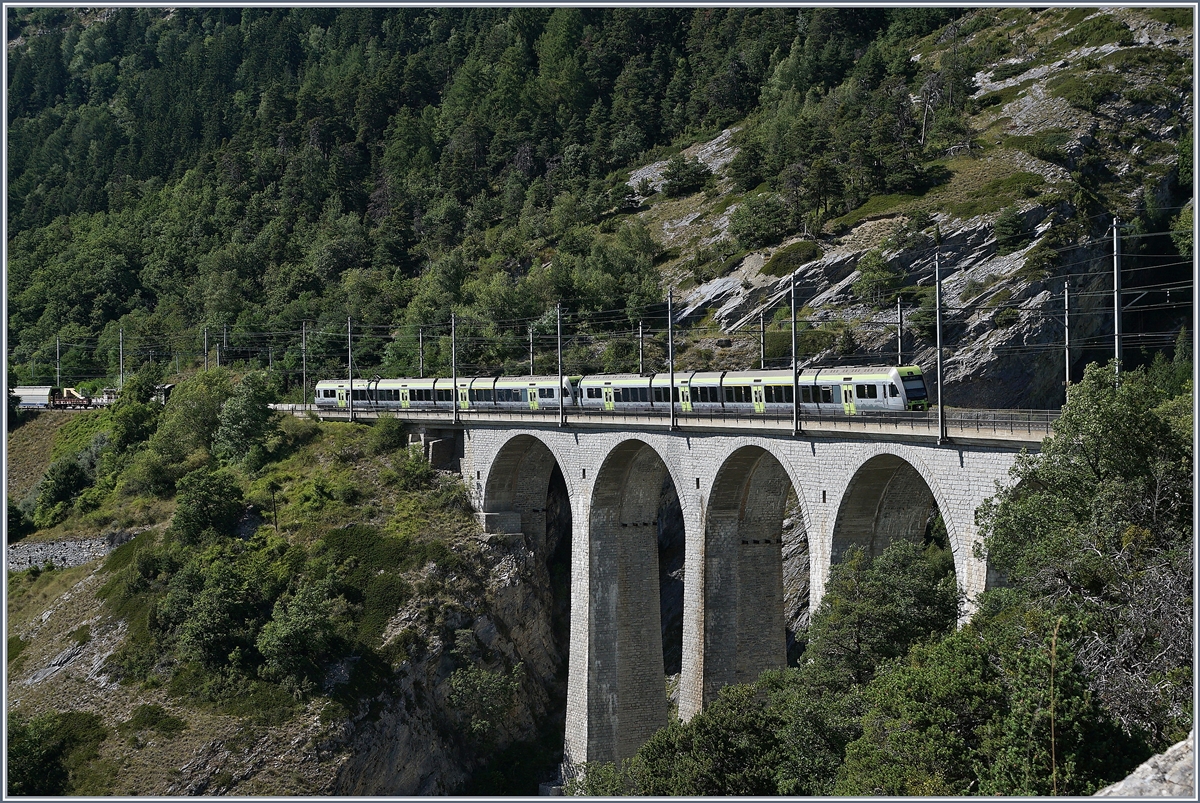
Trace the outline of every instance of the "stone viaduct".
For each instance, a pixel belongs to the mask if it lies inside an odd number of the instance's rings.
[[[664,474],[674,483],[683,515],[685,535],[683,650],[678,713],[687,720],[729,683],[750,682],[764,670],[786,665],[781,535],[788,491],[795,491],[810,545],[810,606],[819,604],[832,565],[854,544],[875,555],[896,538],[921,538],[934,504],[943,516],[954,557],[957,579],[969,601],[988,586],[988,568],[975,555],[975,509],[1004,482],[1020,448],[1038,444],[1012,442],[939,443],[899,438],[818,437],[729,432],[465,425],[461,468],[487,532],[523,532],[533,545],[544,541],[547,489],[556,464],[566,481],[572,516],[571,622],[565,758],[571,763],[618,760],[632,755],[651,734],[667,724],[659,598],[656,520]]]
[[[794,492],[808,539],[811,610],[818,606],[833,565],[855,544],[874,556],[896,538],[921,539],[934,505],[943,517],[966,605],[989,585],[988,567],[973,552],[979,540],[974,510],[1009,480],[1009,470],[1022,450],[1038,451],[1050,421],[989,427],[960,420],[944,440],[932,429],[845,419],[791,433],[791,422],[685,422],[673,431],[660,420],[642,422],[632,418],[496,416],[464,414],[452,429],[427,419],[426,432],[443,434],[442,450],[452,444],[485,532],[522,533],[533,549],[545,548],[549,485],[556,466],[565,481],[571,516],[570,630],[565,764],[628,758],[668,720],[659,601],[657,520],[664,477],[674,483],[684,523],[683,645],[679,695],[679,716],[690,719],[727,684],[753,681],[763,670],[786,666],[782,541],[786,499]],[[399,414],[419,424],[420,414]]]

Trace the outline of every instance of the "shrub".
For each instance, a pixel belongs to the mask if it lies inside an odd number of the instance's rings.
[[[1019,321],[1020,315],[1017,309],[1009,307],[1001,310],[994,316],[993,323],[997,329],[1007,328]]]
[[[1003,210],[994,224],[994,231],[997,243],[995,252],[1000,256],[1020,250],[1031,239],[1031,235],[1026,231],[1024,218],[1016,206],[1010,206]]]
[[[872,250],[863,255],[858,261],[859,279],[851,286],[855,296],[861,300],[874,305],[878,305],[892,301],[903,279],[903,274],[890,267],[878,250]]]
[[[152,730],[168,737],[176,735],[187,729],[188,725],[186,721],[170,714],[159,705],[151,704],[142,704],[137,707],[129,719],[117,726],[117,731],[123,735],[131,735],[139,731]]]
[[[712,174],[708,168],[697,160],[693,159],[687,159],[681,154],[677,154],[669,160],[663,175],[664,179],[663,192],[669,197],[681,197],[701,189]]]
[[[805,264],[821,257],[823,253],[821,247],[813,241],[804,240],[777,250],[760,271],[763,275],[778,277],[789,275]]]
[[[210,529],[219,534],[230,534],[241,513],[243,497],[239,485],[226,470],[213,471],[203,467],[186,475],[177,482],[177,506],[171,525],[172,532],[183,544],[197,544],[201,539],[202,533]]]
[[[779,242],[786,232],[787,220],[787,209],[781,200],[773,194],[762,194],[747,199],[731,214],[729,230],[731,234],[742,248],[748,249],[761,247]]]
[[[407,440],[407,434],[402,423],[395,417],[382,416],[375,421],[368,434],[368,450],[372,455],[377,455],[392,451],[405,445]]]

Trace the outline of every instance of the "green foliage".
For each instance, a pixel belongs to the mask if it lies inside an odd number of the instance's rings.
[[[1016,323],[1020,320],[1020,312],[1015,308],[1009,306],[998,311],[992,320],[994,326],[998,329],[1008,328]]]
[[[678,154],[669,159],[663,174],[664,181],[663,192],[668,197],[681,197],[697,191],[703,187],[712,174],[710,170],[696,159],[686,159],[682,154]]]
[[[57,460],[50,465],[39,484],[37,502],[33,517],[34,524],[40,529],[51,527],[65,519],[69,511],[68,503],[90,484],[91,478],[87,470],[74,456]]]
[[[1178,626],[1191,615],[1190,562],[1192,488],[1190,426],[1174,426],[1166,413],[1169,392],[1176,390],[1166,370],[1155,374],[1169,382],[1164,388],[1143,371],[1122,372],[1118,386],[1111,367],[1090,366],[1068,395],[1068,403],[1040,454],[1020,458],[1013,470],[1015,483],[978,510],[988,562],[1007,576],[1007,582],[1033,604],[1081,627],[1071,644],[1103,706],[1130,732],[1145,734],[1152,747],[1162,748],[1189,726],[1192,715],[1181,681],[1191,673],[1190,638]]]
[[[217,535],[230,535],[242,511],[242,491],[234,476],[225,470],[213,471],[203,467],[186,475],[177,482],[177,506],[171,525],[171,531],[181,543],[191,545],[199,544],[207,532],[211,531]]]
[[[760,271],[763,275],[778,277],[789,275],[802,266],[822,256],[822,249],[817,243],[807,240],[804,240],[784,247],[775,252]]]
[[[878,250],[873,250],[865,253],[859,260],[858,265],[859,277],[852,286],[855,296],[866,303],[878,306],[894,301],[895,293],[903,279],[903,274],[891,267]]]
[[[912,644],[946,634],[957,622],[960,597],[952,572],[915,543],[900,541],[891,545],[872,561],[861,549],[853,548],[832,569],[824,597],[814,616],[809,632],[805,659],[819,666],[838,688],[867,684],[881,661],[903,655]]]
[[[17,715],[10,715],[7,724],[7,793],[11,795],[28,795],[101,794],[105,791],[90,784],[94,762],[98,757],[98,747],[108,735],[100,717],[94,713],[72,712],[50,712],[26,719]]]
[[[1104,44],[1116,42],[1125,48],[1134,44],[1132,33],[1127,26],[1112,14],[1100,13],[1082,22],[1061,37],[1062,44],[1074,47],[1097,47]]]
[[[1049,88],[1055,95],[1064,99],[1073,106],[1094,113],[1102,102],[1119,93],[1125,85],[1121,78],[1111,73],[1094,73],[1084,77],[1069,75],[1050,81]]]
[[[396,450],[407,443],[408,437],[403,424],[395,417],[381,416],[372,425],[368,439],[368,448],[371,454],[377,455]]]
[[[253,372],[244,376],[221,406],[218,418],[218,426],[212,437],[212,453],[219,459],[227,463],[245,466],[251,469],[257,468],[265,459],[264,447],[266,442],[278,429],[278,421],[268,405],[274,399],[264,372]]]
[[[1194,207],[1188,206],[1174,219],[1171,229],[1171,237],[1180,255],[1190,259],[1194,252],[1193,238],[1194,234]]]
[[[1024,218],[1017,206],[1010,206],[1003,210],[994,224],[994,231],[996,239],[996,254],[1004,255],[1021,249],[1032,237],[1031,233],[1026,231]]]
[[[477,743],[486,744],[493,738],[501,721],[511,710],[515,702],[515,696],[524,676],[524,665],[518,662],[509,672],[487,670],[473,662],[454,671],[447,680],[449,690],[446,701],[462,721],[465,732],[469,739]]]
[[[141,704],[134,711],[131,717],[117,726],[118,732],[124,736],[130,736],[142,731],[151,730],[169,738],[179,734],[188,728],[188,723],[183,719],[170,714],[158,704]]]
[[[190,453],[197,450],[212,451],[213,438],[220,424],[220,410],[233,391],[229,374],[224,368],[214,368],[207,371],[201,371],[179,383],[164,408],[157,428],[150,440],[151,448],[176,463],[180,462]]]
[[[259,673],[267,679],[281,681],[300,696],[310,693],[322,676],[324,664],[337,654],[335,648],[339,646],[339,636],[349,619],[344,597],[335,596],[332,581],[328,578],[315,582],[301,582],[294,592],[281,595],[274,603],[271,617],[258,634],[255,645],[264,659]]]
[[[845,763],[838,772],[836,795],[901,795],[944,796],[968,794],[975,784],[975,761],[993,719],[1005,709],[1006,695],[1000,672],[979,634],[968,628],[937,643],[915,646],[904,658],[883,668],[876,680],[867,687],[862,736],[847,747]]]
[[[734,210],[730,218],[729,231],[742,249],[758,248],[779,242],[787,232],[787,215],[783,202],[774,194],[760,194],[748,198]]]

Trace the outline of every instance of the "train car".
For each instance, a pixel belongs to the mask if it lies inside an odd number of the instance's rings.
[[[50,407],[56,388],[49,386],[16,386],[11,390],[18,399],[18,407],[24,409],[42,409]]]
[[[315,404],[319,408],[334,409],[349,408],[351,401],[356,408],[367,410],[450,409],[456,404],[463,410],[495,410],[506,409],[535,411],[546,408],[558,409],[560,393],[565,406],[575,406],[577,402],[576,384],[578,377],[564,377],[560,390],[557,376],[523,376],[519,377],[458,377],[456,387],[452,378],[355,379],[352,387],[347,379],[320,380],[316,386]]]
[[[681,413],[735,413],[788,415],[795,404],[806,414],[837,413],[851,415],[863,413],[928,409],[929,399],[920,366],[837,366],[803,370],[795,378],[789,370],[710,372],[678,371],[672,390],[668,373],[564,376],[560,386],[558,376],[478,377],[441,378],[355,379],[352,390],[346,379],[318,381],[316,389],[316,407],[334,409],[349,407],[350,402],[364,410],[449,409],[456,404],[461,410],[529,410],[558,409],[560,396],[565,407],[610,412],[668,413],[672,399]]]

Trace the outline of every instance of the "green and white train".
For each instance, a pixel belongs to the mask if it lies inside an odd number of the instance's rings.
[[[676,372],[672,389],[669,373],[567,376],[540,376],[376,379],[360,380],[330,379],[316,383],[316,407],[336,409],[353,405],[367,410],[450,409],[456,404],[462,410],[557,410],[561,402],[566,408],[615,412],[667,412],[672,399],[681,413],[719,413],[790,414],[798,390],[800,411],[811,414],[885,412],[929,409],[929,399],[921,368],[917,365],[830,367],[801,370],[797,376],[788,370],[709,372]]]

